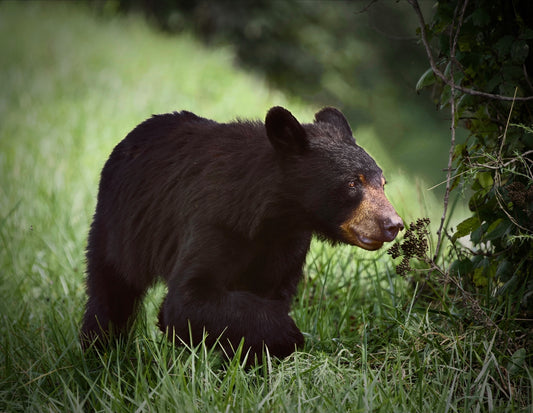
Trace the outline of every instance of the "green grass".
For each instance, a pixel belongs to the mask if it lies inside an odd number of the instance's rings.
[[[95,200],[99,172],[112,147],[135,125],[153,113],[184,109],[222,121],[238,117],[262,118],[270,105],[286,105],[303,121],[310,121],[316,108],[289,98],[235,67],[231,49],[207,49],[189,36],[167,37],[153,32],[138,17],[98,19],[82,7],[59,3],[0,3],[0,11],[0,412],[25,411],[99,411],[122,412],[147,411],[381,411],[386,412],[527,411],[533,407],[532,392],[533,374],[522,353],[507,350],[486,328],[465,324],[452,304],[447,311],[413,302],[417,290],[393,273],[391,260],[384,252],[368,253],[350,247],[332,247],[315,241],[308,259],[305,277],[294,305],[293,316],[306,336],[305,349],[282,361],[267,358],[262,366],[247,371],[235,360],[226,365],[210,349],[175,345],[162,338],[155,326],[155,315],[165,289],[159,285],[149,295],[130,340],[114,344],[99,354],[82,352],[77,339],[84,301],[84,247]],[[406,175],[399,172],[367,125],[356,129],[357,140],[370,150],[387,172],[389,195],[406,219],[439,213],[438,204]]]

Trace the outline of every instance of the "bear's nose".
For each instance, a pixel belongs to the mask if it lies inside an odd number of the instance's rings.
[[[394,215],[396,216],[386,218],[383,222],[383,228],[385,237],[387,241],[391,241],[395,238],[399,231],[404,230],[404,225],[402,219],[398,215]]]

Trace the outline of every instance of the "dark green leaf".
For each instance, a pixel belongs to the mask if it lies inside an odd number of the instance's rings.
[[[462,144],[457,144],[454,149],[454,153],[453,157],[456,158],[462,156],[464,152],[466,149],[466,144],[464,143]],[[466,96],[465,94],[464,96]]]
[[[490,16],[485,9],[481,8],[478,8],[473,12],[471,16],[473,22],[475,26],[482,27],[488,25],[490,22]]]
[[[514,42],[511,49],[511,58],[514,64],[523,64],[529,53],[529,47],[525,40],[519,40],[515,42]]]
[[[526,355],[527,353],[525,348],[520,348],[514,352],[507,366],[507,369],[511,377],[514,376],[522,370],[525,365]]]
[[[471,233],[471,238],[470,236],[471,241],[475,244],[479,244],[480,243],[482,238],[483,232],[481,227],[480,227],[476,229]]]
[[[425,87],[429,86],[435,83],[436,79],[436,78],[433,71],[430,67],[419,79],[416,85],[416,90],[417,92],[424,88]]]
[[[501,218],[491,223],[486,232],[485,237],[486,240],[493,240],[498,239],[508,232],[512,225],[509,221],[508,221]]]
[[[473,276],[473,280],[474,284],[478,287],[483,287],[487,285],[488,283],[488,278],[484,269],[485,268],[475,268]]]
[[[528,28],[524,30],[520,37],[523,39],[528,40],[533,39],[533,29]]]
[[[441,109],[445,107],[450,104],[451,90],[452,89],[448,86],[445,86],[443,89],[442,94],[441,92],[440,105]]]
[[[513,36],[509,35],[506,35],[497,41],[495,45],[494,44],[494,48],[498,53],[500,59],[504,59],[509,53],[513,44],[514,40]]]
[[[457,229],[455,233],[452,238],[454,241],[460,238],[470,234],[476,229],[480,227],[481,222],[477,216],[472,216],[463,221],[459,225],[458,223]]]
[[[459,40],[458,38],[458,42],[459,50],[462,52],[468,52],[472,50],[473,45],[474,41],[473,37],[469,36],[470,35],[466,35],[464,36],[460,36]]]
[[[491,173],[489,172],[481,172],[477,174],[477,179],[481,187],[482,188],[486,189],[492,187],[493,183],[493,179]]]
[[[466,258],[465,259],[459,260],[454,261],[450,267],[450,271],[454,274],[458,276],[464,276],[472,272],[473,268],[473,265],[470,259]]]
[[[507,280],[512,274],[513,270],[513,266],[509,261],[504,259],[500,262],[496,271],[496,277],[500,280]]]

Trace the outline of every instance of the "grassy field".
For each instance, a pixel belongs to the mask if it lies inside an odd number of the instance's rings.
[[[129,341],[114,344],[99,354],[82,352],[77,339],[84,301],[84,252],[88,227],[94,208],[99,172],[114,145],[135,125],[152,114],[185,109],[223,122],[238,117],[262,118],[271,105],[285,105],[303,121],[310,121],[316,108],[287,97],[234,66],[231,49],[208,50],[189,36],[169,37],[152,32],[139,18],[97,18],[87,10],[69,4],[0,2],[0,412],[31,411],[108,411],[112,412],[215,411],[359,411],[408,412],[531,411],[533,371],[518,354],[507,351],[489,328],[465,324],[452,304],[437,309],[414,300],[418,288],[393,274],[393,264],[385,252],[367,253],[357,249],[314,243],[308,260],[305,279],[294,305],[293,316],[306,337],[306,347],[283,361],[267,359],[262,366],[247,371],[235,360],[227,365],[206,347],[190,348],[167,342],[155,327],[156,312],[165,290],[159,285],[146,298],[145,308]],[[373,154],[387,172],[389,196],[407,222],[418,216],[439,216],[438,204],[425,194],[422,184],[399,172],[368,124],[355,128],[358,141]]]

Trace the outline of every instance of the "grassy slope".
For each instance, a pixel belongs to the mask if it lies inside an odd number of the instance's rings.
[[[286,97],[233,67],[231,50],[206,50],[190,37],[167,38],[153,33],[137,18],[98,21],[78,8],[58,3],[28,4],[0,2],[0,257],[0,411],[175,411],[241,411],[260,410],[285,411],[368,411],[439,411],[495,407],[510,412],[531,403],[531,376],[518,368],[518,378],[502,382],[502,369],[494,356],[490,340],[482,330],[470,329],[467,335],[444,314],[438,324],[436,314],[409,306],[412,294],[403,281],[392,274],[387,256],[315,243],[308,261],[307,277],[294,308],[294,317],[307,337],[306,349],[281,362],[269,361],[259,370],[245,371],[236,363],[225,366],[205,349],[174,348],[157,333],[153,319],[163,292],[160,286],[147,298],[146,311],[139,319],[139,328],[130,342],[117,344],[102,355],[83,355],[76,338],[85,297],[83,286],[83,249],[94,204],[99,171],[110,150],[134,125],[151,114],[184,108],[224,122],[237,116],[262,118],[268,107],[279,104],[288,106],[300,119],[310,121],[315,110]],[[389,192],[401,212],[409,219],[420,215],[418,194],[406,177],[398,174],[368,127],[357,134],[359,141],[372,152],[388,172]]]

